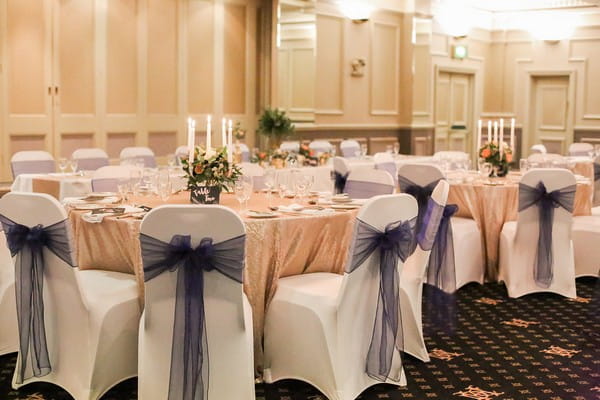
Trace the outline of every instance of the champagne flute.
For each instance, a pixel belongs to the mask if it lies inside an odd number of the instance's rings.
[[[130,183],[129,179],[122,178],[117,180],[117,188],[121,198],[121,202],[124,203],[128,201],[129,183]]]
[[[59,158],[58,161],[58,166],[60,170],[61,174],[65,174],[65,172],[69,164],[69,163],[68,159],[64,158]]]
[[[77,160],[73,159],[70,159],[68,163],[70,168],[73,173],[76,173],[78,165]]]
[[[394,155],[398,155],[400,150],[400,144],[397,142],[396,141],[393,145],[393,151]]]
[[[271,204],[271,199],[272,195],[271,193],[275,185],[276,181],[276,174],[275,170],[271,167],[269,167],[265,170],[264,177],[264,181],[265,185],[267,188],[267,199],[268,205],[270,208]]]
[[[242,176],[243,187],[244,195],[245,207],[247,211],[248,208],[248,202],[251,197],[253,190],[253,178],[250,176]]]

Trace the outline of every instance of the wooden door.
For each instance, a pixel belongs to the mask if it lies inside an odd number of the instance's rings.
[[[572,140],[572,136],[569,119],[569,76],[544,76],[533,78],[532,92],[531,119],[531,128],[528,146],[540,143],[546,146],[548,152],[552,153],[565,154]]]
[[[435,112],[436,118],[435,147],[435,151],[450,150],[469,152],[471,151],[469,144],[472,127],[470,122],[472,114],[472,75],[459,73],[453,73],[441,71],[438,75],[436,86],[436,108]]]
[[[1,71],[3,104],[3,125],[1,143],[3,164],[1,169],[0,180],[10,180],[12,176],[9,161],[12,154],[22,150],[44,150],[52,152],[54,146],[52,133],[54,92],[52,80],[52,0],[6,0],[0,3],[0,34],[4,41],[2,59],[3,70]]]

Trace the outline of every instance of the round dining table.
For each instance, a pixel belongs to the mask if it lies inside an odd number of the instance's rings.
[[[278,213],[274,218],[251,218],[243,210],[233,194],[223,193],[220,200],[220,205],[230,208],[242,217],[246,231],[246,255],[243,287],[253,310],[255,364],[259,370],[263,359],[262,340],[265,310],[276,290],[278,278],[306,273],[320,272],[343,273],[352,235],[356,210],[336,211],[311,208],[301,212]],[[90,223],[84,216],[88,211],[79,209],[75,206],[68,207],[79,269],[100,269],[134,274],[138,283],[140,300],[143,304],[144,287],[143,270],[139,235],[142,216],[136,214],[107,216],[98,223]],[[167,204],[190,204],[189,192],[182,191],[163,202],[157,196],[141,196],[128,199],[130,203],[153,208]],[[289,205],[294,199],[283,199],[273,196],[270,201],[265,193],[254,193],[249,201],[248,209],[263,212],[268,210],[269,201],[273,205]]]
[[[472,179],[468,182],[450,181],[450,187],[448,203],[458,205],[457,217],[471,218],[476,221],[481,234],[483,248],[481,253],[484,255],[485,281],[497,281],[498,277],[499,248],[500,236],[504,223],[508,221],[513,221],[517,219],[520,175],[512,172],[507,178]],[[589,179],[582,178],[577,180],[577,184],[573,216],[591,215],[593,187]]]

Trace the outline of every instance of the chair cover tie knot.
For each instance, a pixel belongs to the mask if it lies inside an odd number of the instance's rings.
[[[208,399],[208,348],[204,307],[204,272],[217,271],[240,284],[243,280],[245,245],[245,234],[216,244],[211,237],[204,237],[196,248],[191,247],[191,235],[174,235],[168,244],[148,235],[140,234],[145,281],[150,281],[164,272],[168,271],[177,273],[176,297],[168,400],[185,400]]]
[[[534,270],[534,278],[538,286],[545,288],[549,287],[553,279],[553,269],[552,231],[554,216],[554,209],[562,208],[571,213],[573,212],[576,189],[576,185],[572,185],[549,192],[541,180],[534,188],[523,183],[519,183],[519,212],[535,205],[538,209],[539,215],[539,231],[536,258]]]
[[[426,185],[422,186],[417,184],[411,180],[401,175],[398,178],[399,187],[401,191],[410,195],[416,199],[418,205],[417,228],[417,232],[421,232],[424,228],[423,220],[428,207],[428,203],[432,193],[440,180],[440,179],[435,180]]]
[[[594,163],[594,181],[600,181],[600,161]]]
[[[358,218],[357,220],[355,240],[353,244],[352,257],[346,272],[351,273],[358,268],[377,250],[379,254],[379,274],[380,280],[376,312],[372,336],[366,360],[366,372],[371,378],[384,382],[388,379],[398,382],[401,378],[402,362],[396,367],[392,369],[392,361],[395,352],[400,358],[403,345],[401,314],[399,299],[399,275],[397,270],[398,258],[403,262],[411,255],[415,248],[415,232],[416,218],[406,221],[398,221],[388,224],[383,232]]]
[[[31,228],[15,222],[0,214],[0,222],[5,233],[8,247],[12,257],[16,257],[15,268],[15,286],[19,335],[20,362],[17,366],[16,381],[19,385],[26,379],[48,375],[52,370],[47,347],[44,314],[43,285],[45,264],[44,257],[44,248],[46,248],[71,266],[76,266],[72,259],[66,219],[46,227],[40,224]],[[31,372],[26,374],[28,364],[30,364]]]
[[[349,174],[348,173],[344,174],[341,173],[337,171],[333,171],[334,187],[334,194],[339,194],[344,193],[345,188],[347,179]]]

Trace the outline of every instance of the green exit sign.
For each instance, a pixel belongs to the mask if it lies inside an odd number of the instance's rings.
[[[454,45],[453,52],[453,58],[458,59],[463,59],[467,57],[468,55],[468,49],[466,45]]]

